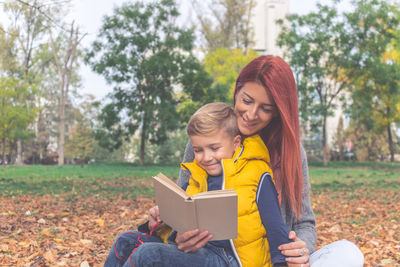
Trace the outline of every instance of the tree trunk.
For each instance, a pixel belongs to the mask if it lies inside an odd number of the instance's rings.
[[[324,166],[327,166],[330,158],[329,148],[327,145],[327,137],[326,124],[327,118],[325,115],[323,119],[322,135],[322,139],[323,157],[323,162]]]
[[[65,98],[63,90],[61,90],[60,103],[59,111],[60,113],[59,132],[59,136],[58,155],[58,165],[60,166],[64,165],[64,157],[65,137]]]
[[[143,166],[144,164],[145,156],[145,152],[146,130],[147,132],[146,125],[146,111],[144,111],[144,113],[142,123],[141,139],[140,144],[140,159],[139,157],[140,165]]]
[[[6,163],[6,140],[4,137],[2,140],[2,165],[5,165]]]
[[[22,143],[21,139],[18,139],[17,142],[17,150],[16,165],[20,166],[23,165],[22,148]]]
[[[392,135],[391,131],[390,122],[387,127],[388,137],[388,142],[390,154],[390,161],[393,162],[394,162],[394,151]]]

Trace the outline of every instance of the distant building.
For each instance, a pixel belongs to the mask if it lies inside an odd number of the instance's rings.
[[[252,23],[253,28],[254,32],[254,41],[255,43],[253,49],[254,49],[262,54],[270,54],[274,55],[283,56],[283,50],[277,46],[276,43],[277,38],[280,32],[280,27],[275,23],[279,19],[284,19],[289,13],[289,0],[256,0],[256,4],[253,10]]]

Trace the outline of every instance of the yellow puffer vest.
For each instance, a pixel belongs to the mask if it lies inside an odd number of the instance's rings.
[[[269,154],[267,149],[261,138],[257,135],[245,138],[242,146],[236,150],[232,159],[222,159],[223,173],[223,189],[234,189],[238,196],[238,237],[232,240],[234,245],[232,248],[239,258],[242,266],[272,266],[268,241],[266,235],[266,231],[261,220],[256,202],[256,196],[259,180],[265,172],[272,174],[269,164]],[[190,196],[201,192],[207,191],[207,173],[194,162],[190,163],[182,163],[181,166],[191,172],[191,177],[189,181],[189,185],[186,191]]]

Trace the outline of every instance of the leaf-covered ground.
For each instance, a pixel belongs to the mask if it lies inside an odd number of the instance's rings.
[[[146,211],[154,204],[154,200],[150,198],[138,197],[134,200],[128,199],[109,200],[99,196],[78,197],[77,195],[52,195],[35,196],[20,195],[14,196],[0,197],[0,266],[102,266],[114,239],[117,234],[129,229],[135,229],[138,224],[146,220]],[[345,238],[356,243],[364,253],[366,266],[400,266],[400,222],[399,218],[400,210],[400,199],[398,193],[389,189],[368,189],[361,187],[350,194],[337,192],[313,192],[312,197],[313,207],[316,214],[318,237],[317,249],[336,240]]]

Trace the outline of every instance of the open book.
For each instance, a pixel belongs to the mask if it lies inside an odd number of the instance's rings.
[[[161,173],[154,177],[154,185],[156,197],[156,202],[159,207],[160,216],[162,221],[178,232],[182,233],[199,228],[200,232],[206,230],[213,235],[212,240],[222,240],[226,239],[237,238],[237,196],[233,189],[202,192],[191,197],[173,181]]]

